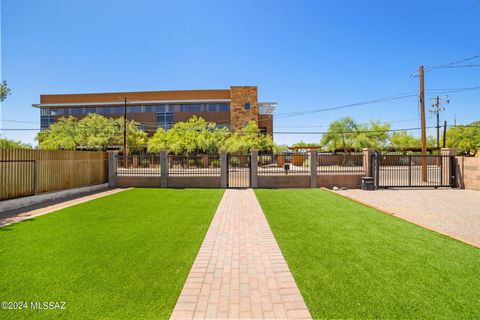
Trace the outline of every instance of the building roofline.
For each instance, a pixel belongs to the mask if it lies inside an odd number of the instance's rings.
[[[231,101],[230,99],[197,99],[195,100],[140,100],[128,101],[128,106],[136,105],[155,104],[179,104],[186,103],[184,104],[203,103],[227,103]],[[49,103],[43,104],[32,104],[32,106],[36,108],[57,107],[69,107],[100,106],[113,106],[123,105],[124,101],[112,101],[108,102],[98,102],[76,103],[63,103],[53,104]]]

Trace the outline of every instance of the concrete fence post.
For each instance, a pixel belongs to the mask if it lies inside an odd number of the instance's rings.
[[[251,187],[254,188],[258,188],[258,150],[252,149],[251,152]]]
[[[161,188],[167,188],[168,186],[168,151],[164,150],[163,149],[160,153],[160,164],[161,178],[160,185],[161,183]]]
[[[227,155],[226,151],[221,151],[220,154],[220,170],[221,174],[220,181],[220,187],[226,189],[227,187],[227,178],[228,173],[227,168]]]
[[[375,153],[375,149],[373,148],[364,148],[362,149],[363,159],[363,167],[366,176],[373,176],[373,174],[372,169],[373,171],[371,160],[372,157]]]
[[[116,186],[116,157],[118,153],[118,151],[107,151],[107,155],[108,155],[107,159],[108,167],[108,187],[111,188],[115,188]]]
[[[311,188],[317,188],[317,174],[318,176],[317,169],[317,165],[318,161],[317,156],[318,158],[317,150],[310,150],[310,164],[309,162],[310,168],[310,184]]]

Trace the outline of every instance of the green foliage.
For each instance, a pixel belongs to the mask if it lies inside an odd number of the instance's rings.
[[[390,146],[396,149],[400,149],[417,147],[421,147],[421,145],[420,138],[415,137],[413,134],[407,131],[397,131],[392,134],[390,140]]]
[[[330,123],[327,133],[322,136],[321,143],[325,149],[333,151],[339,149],[346,151],[352,150],[360,150],[363,148],[374,148],[380,151],[388,147],[401,150],[407,148],[421,148],[420,138],[415,137],[412,133],[405,131],[399,131],[391,133],[389,131],[392,126],[388,123],[383,123],[379,121],[372,120],[367,124],[358,123],[350,117],[345,117]],[[434,147],[436,143],[435,138],[427,136],[427,147]]]
[[[346,152],[352,149],[359,150],[366,147],[374,147],[381,150],[385,145],[388,138],[388,132],[365,132],[368,131],[380,131],[389,130],[391,124],[385,123],[383,124],[377,121],[371,121],[370,124],[360,124],[350,117],[345,117],[331,123],[330,124],[327,133],[322,136],[321,144],[328,150],[334,150],[341,149]]]
[[[284,144],[280,144],[280,145],[274,143],[273,148],[273,152],[276,153],[280,153],[288,151],[288,145]]]
[[[399,150],[411,148],[421,148],[421,140],[419,137],[415,137],[411,132],[405,131],[397,131],[392,133],[389,142],[389,147]],[[431,136],[427,136],[427,147],[435,147],[436,142],[435,138]]]
[[[266,150],[271,150],[273,143],[271,136],[261,134],[261,133],[256,123],[252,121],[244,128],[233,133],[225,128],[217,128],[215,123],[208,122],[201,118],[193,115],[188,121],[176,123],[170,130],[166,131],[162,129],[158,129],[152,138],[148,142],[148,152],[158,152],[165,150],[177,154],[217,153],[221,150],[225,150],[231,152],[247,152],[251,149]]]
[[[4,101],[11,92],[7,85],[7,83],[4,79],[4,81],[0,83],[0,102]]]
[[[306,142],[302,140],[300,140],[300,141],[293,144],[291,145],[294,147],[313,146],[320,146],[320,144],[318,143]]]
[[[97,114],[89,114],[84,118],[79,120],[71,116],[67,118],[62,117],[57,122],[52,124],[48,129],[39,133],[37,137],[41,149],[56,150],[54,149],[74,150],[79,147],[83,147],[98,150],[106,150],[108,146],[123,146],[123,118],[115,119],[107,118]],[[147,134],[139,129],[139,125],[134,121],[129,121],[127,125],[127,140],[130,153],[138,152],[145,148],[147,139]]]
[[[215,123],[205,121],[204,119],[193,115],[187,122],[177,122],[170,130],[166,131],[160,128],[148,142],[148,152],[159,152],[162,150],[167,150],[176,154],[218,153],[220,146],[230,133],[226,128],[218,129]]]
[[[321,143],[326,149],[330,150],[343,149],[345,152],[355,147],[356,142],[357,132],[359,129],[359,124],[350,117],[345,117],[338,120],[334,121],[329,124],[328,132],[322,136]]]
[[[0,138],[0,149],[31,149],[32,147],[31,145],[23,143],[20,141],[15,141],[10,139],[4,138]]]
[[[224,144],[225,150],[232,153],[236,152],[243,153],[247,153],[254,149],[261,151],[267,151],[272,150],[273,146],[273,141],[271,136],[262,134],[256,123],[254,121],[250,121],[245,127],[241,129],[236,131],[228,137]]]
[[[50,125],[49,129],[39,132],[36,138],[38,140],[40,149],[54,150],[58,149],[71,150],[75,150],[81,143],[82,138],[79,133],[78,124],[78,120],[74,117],[70,116],[68,117],[62,117],[56,122]]]
[[[446,142],[448,147],[456,148],[458,152],[464,154],[469,155],[473,155],[477,154],[480,150],[480,121],[475,121],[466,126],[459,126],[453,127],[447,130]]]

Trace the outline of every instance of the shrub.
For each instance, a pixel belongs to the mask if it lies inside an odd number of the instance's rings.
[[[212,160],[210,162],[210,166],[214,168],[219,168],[220,166],[220,161],[217,159]]]

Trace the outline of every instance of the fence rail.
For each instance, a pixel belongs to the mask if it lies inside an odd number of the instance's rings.
[[[19,149],[0,149],[0,200],[10,199],[58,190],[74,188],[103,183],[107,182],[107,154],[103,152],[58,151]]]
[[[128,156],[118,155],[116,158],[116,175],[123,176],[161,176],[160,155],[132,155]]]
[[[258,175],[285,175],[289,174],[296,175],[310,175],[310,153],[279,153],[277,154],[258,154]]]
[[[455,156],[433,155],[403,155],[377,154],[372,157],[372,166],[374,169],[375,184],[378,188],[399,187],[454,187],[455,183]]]
[[[168,174],[174,176],[220,176],[220,159],[219,155],[168,155]]]
[[[337,154],[333,154],[319,153],[317,156],[317,174],[360,174],[365,173],[364,162],[364,155],[361,153]]]

